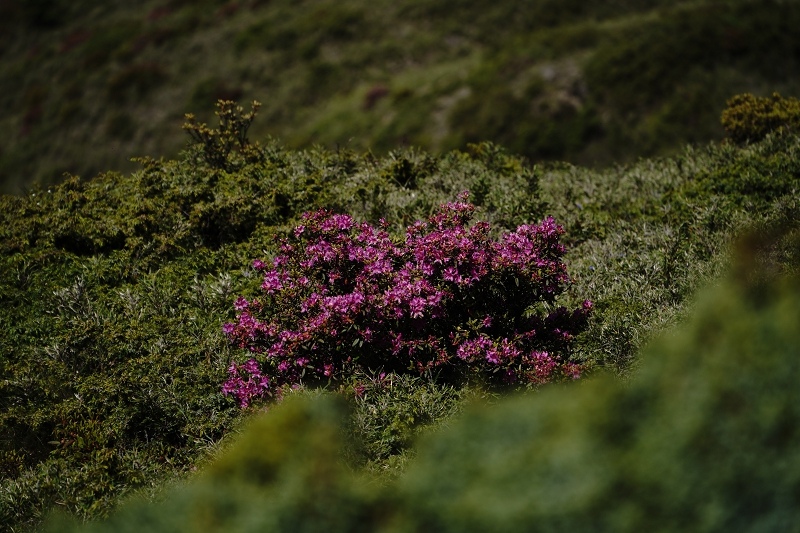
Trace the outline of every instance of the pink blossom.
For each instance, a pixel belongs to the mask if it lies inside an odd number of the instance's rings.
[[[413,318],[421,318],[425,309],[426,301],[422,298],[418,297],[414,297],[409,303],[410,315]]]
[[[280,272],[276,270],[272,270],[264,273],[264,280],[261,286],[263,290],[269,294],[271,294],[282,289],[283,285],[281,278],[282,277]]]
[[[585,328],[593,305],[588,300],[572,311],[560,308],[546,315],[529,312],[541,301],[551,302],[570,282],[562,259],[566,249],[558,241],[564,230],[549,217],[538,224],[522,225],[494,241],[489,224],[482,221],[469,226],[475,210],[463,193],[456,202],[445,204],[427,220],[414,222],[406,229],[404,238],[394,239],[387,233],[385,220],[377,228],[365,222],[355,223],[350,216],[320,210],[302,215],[302,222],[279,245],[280,252],[269,271],[259,259],[252,266],[263,273],[262,291],[269,297],[250,301],[239,297],[234,304],[238,320],[221,327],[232,343],[256,355],[242,365],[232,364],[222,393],[234,395],[243,406],[283,385],[295,385],[302,376],[304,380],[343,380],[351,369],[425,372],[447,365],[478,372],[503,383],[543,383],[556,377],[577,378],[583,370],[566,357],[576,334]],[[263,375],[257,358],[275,361],[264,366],[271,375]]]

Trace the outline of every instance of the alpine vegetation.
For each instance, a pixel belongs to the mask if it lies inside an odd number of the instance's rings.
[[[442,205],[434,216],[408,226],[403,239],[392,239],[384,227],[355,222],[352,217],[322,210],[305,214],[288,239],[284,239],[271,267],[257,259],[253,267],[263,272],[262,297],[251,301],[240,297],[236,302],[237,322],[224,324],[224,332],[239,348],[246,348],[256,356],[241,364],[233,362],[223,392],[234,395],[244,408],[256,397],[280,394],[280,387],[305,382],[345,381],[358,373],[434,373],[444,381],[463,380],[474,373],[495,384],[536,385],[559,379],[580,377],[581,365],[569,359],[570,342],[585,328],[592,303],[588,300],[574,310],[552,305],[570,281],[562,258],[566,248],[558,241],[564,230],[550,217],[538,224],[521,226],[492,240],[489,222],[470,224],[475,208],[464,193],[458,201]]]

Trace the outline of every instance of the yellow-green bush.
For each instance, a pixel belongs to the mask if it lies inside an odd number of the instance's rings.
[[[792,97],[785,98],[776,93],[769,97],[758,97],[748,93],[735,96],[728,100],[726,109],[722,112],[721,121],[727,134],[733,141],[741,143],[758,141],[762,139],[769,133],[774,131],[797,132],[800,127],[800,100]]]
[[[109,172],[89,181],[72,177],[51,189],[37,189],[24,197],[0,196],[0,330],[0,533],[38,524],[46,510],[56,505],[82,518],[104,516],[121,494],[184,474],[235,426],[240,413],[233,400],[221,395],[226,369],[233,356],[220,328],[233,312],[234,294],[246,294],[261,282],[249,267],[253,259],[275,251],[275,236],[285,234],[303,211],[326,207],[374,221],[384,216],[394,228],[423,217],[435,206],[480,183],[484,184],[481,203],[489,219],[506,228],[540,216],[537,177],[517,159],[488,144],[474,147],[471,154],[455,153],[442,157],[402,150],[383,160],[343,151],[290,152],[271,142],[260,146],[243,141],[249,118],[228,107],[219,130],[196,125],[197,143],[178,161],[139,160],[143,168],[129,176]],[[447,391],[419,396],[410,382],[407,401],[375,392],[392,406],[373,415],[369,401],[360,405],[363,461],[382,460],[403,450],[419,427],[446,413],[458,396]],[[428,404],[437,398],[446,398],[433,409]]]

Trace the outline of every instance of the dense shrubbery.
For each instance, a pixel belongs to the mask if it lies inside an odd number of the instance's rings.
[[[652,531],[791,531],[800,519],[797,497],[800,486],[800,390],[796,385],[800,339],[800,278],[800,239],[795,218],[788,233],[761,230],[741,248],[747,251],[732,277],[699,300],[689,321],[647,350],[638,376],[625,385],[607,378],[470,408],[448,425],[421,440],[405,474],[384,487],[345,465],[351,443],[343,406],[331,396],[289,400],[257,420],[219,458],[188,484],[171,489],[161,503],[132,502],[107,522],[95,524],[81,531],[227,532],[296,531],[468,532],[587,531],[629,532]],[[51,531],[75,530],[66,522],[53,521]]]
[[[219,393],[231,360],[241,360],[222,333],[223,324],[234,319],[234,301],[263,299],[263,275],[249,266],[254,257],[273,258],[280,253],[277,237],[292,238],[303,212],[325,209],[350,215],[376,229],[385,217],[387,232],[401,243],[405,228],[436,213],[438,206],[470,189],[478,218],[492,224],[493,238],[551,215],[566,229],[560,237],[573,282],[554,305],[577,309],[586,296],[594,302],[593,319],[572,347],[571,358],[590,370],[605,367],[624,373],[635,369],[637,349],[655,332],[672,323],[698,285],[719,271],[730,236],[748,222],[797,219],[800,170],[800,142],[795,135],[770,136],[746,147],[729,144],[688,150],[681,156],[596,172],[565,165],[531,166],[488,143],[438,157],[418,150],[398,150],[383,158],[340,150],[289,151],[273,142],[253,146],[255,158],[232,148],[224,169],[209,165],[203,142],[190,146],[178,161],[141,159],[139,170],[128,176],[108,172],[88,181],[73,177],[53,189],[36,189],[24,197],[0,196],[0,363],[0,526],[17,530],[36,523],[54,505],[83,518],[103,517],[123,494],[185,475],[244,420],[235,400]],[[380,477],[379,483],[402,472],[412,457],[411,442],[426,425],[436,425],[463,408],[466,399],[492,394],[482,387],[458,387],[411,374],[382,376],[377,371],[346,382],[353,411],[346,426],[357,442],[346,449],[350,463]]]
[[[298,223],[301,212],[321,208],[348,211],[374,223],[383,215],[393,229],[429,214],[431,209],[466,188],[475,190],[485,217],[502,228],[541,216],[536,177],[521,161],[490,145],[473,146],[470,153],[455,153],[439,158],[415,151],[397,151],[391,158],[377,159],[344,151],[291,152],[273,143],[250,145],[257,158],[235,149],[225,155],[228,171],[209,165],[206,142],[190,146],[180,161],[139,160],[143,168],[129,177],[109,172],[87,181],[74,177],[49,190],[37,189],[25,197],[0,196],[0,320],[5,326],[0,333],[0,525],[16,528],[39,522],[45,510],[57,504],[84,518],[103,515],[121,494],[184,474],[236,426],[241,415],[236,403],[219,393],[232,355],[220,328],[230,317],[235,295],[254,296],[260,282],[248,265],[253,257],[276,252],[273,239]],[[387,381],[391,386],[370,385],[366,376],[363,381],[369,400],[359,399],[354,433],[364,435],[359,461],[381,467],[405,450],[420,427],[453,412],[464,393],[417,378]],[[391,405],[378,415],[372,401]]]
[[[470,370],[496,383],[534,385],[569,376],[579,378],[582,367],[568,359],[570,342],[585,326],[591,304],[588,300],[576,310],[550,307],[570,281],[562,257],[566,249],[558,242],[563,230],[551,217],[537,225],[524,225],[492,241],[488,222],[468,225],[475,209],[462,195],[461,201],[446,204],[426,222],[418,221],[407,229],[404,241],[396,242],[385,230],[366,223],[357,224],[350,216],[319,211],[305,214],[290,239],[284,240],[271,268],[258,259],[254,267],[264,271],[263,297],[249,301],[241,297],[236,303],[238,322],[225,324],[225,332],[234,343],[266,360],[231,365],[231,379],[224,385],[225,394],[234,394],[245,407],[256,397],[275,395],[281,386],[309,382],[342,382],[358,372],[433,373],[445,381],[462,380]]]

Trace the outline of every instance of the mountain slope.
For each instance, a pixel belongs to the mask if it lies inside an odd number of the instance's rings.
[[[0,142],[0,190],[18,194],[35,182],[47,184],[62,180],[64,171],[88,178],[104,170],[132,171],[131,155],[156,154],[174,158],[185,143],[178,130],[186,111],[208,119],[218,98],[262,102],[263,121],[254,127],[256,136],[274,135],[296,149],[318,144],[383,154],[400,146],[416,146],[436,153],[465,148],[467,142],[492,141],[534,161],[557,159],[595,166],[633,160],[640,156],[678,152],[685,143],[720,139],[722,132],[717,118],[727,98],[740,92],[797,94],[800,6],[795,2],[741,0],[673,2],[638,0],[595,2],[540,0],[528,3],[418,0],[405,3],[314,0],[295,2],[150,0],[133,6],[120,2],[0,2],[0,89],[0,126],[8,133]]]

